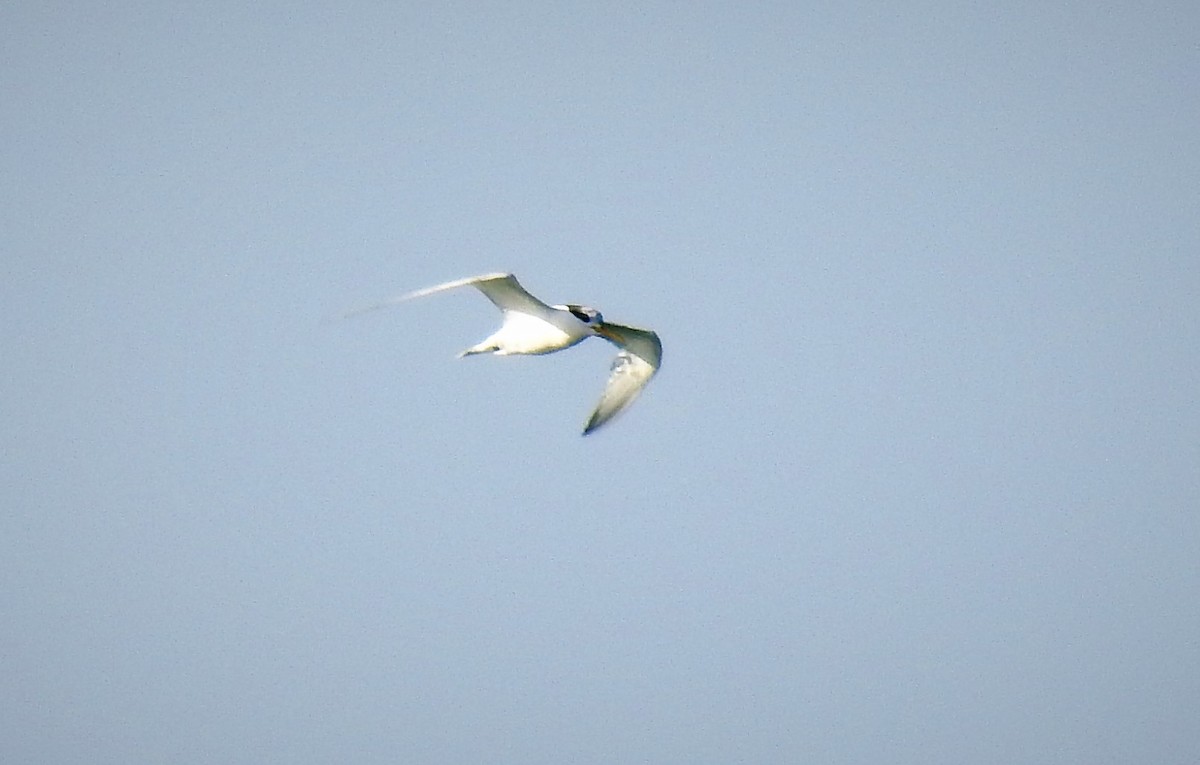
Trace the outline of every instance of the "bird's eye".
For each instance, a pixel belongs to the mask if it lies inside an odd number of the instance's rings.
[[[571,305],[566,307],[578,319],[586,324],[590,324],[597,323],[600,317],[599,313],[589,307]]]

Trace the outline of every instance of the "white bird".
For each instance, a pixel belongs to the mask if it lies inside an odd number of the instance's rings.
[[[354,315],[378,309],[411,299],[466,286],[477,287],[502,313],[502,327],[481,342],[461,352],[458,358],[478,354],[510,355],[547,354],[571,347],[594,335],[606,339],[620,349],[612,364],[609,378],[600,400],[585,426],[583,435],[589,434],[616,416],[633,402],[657,371],[661,363],[662,347],[658,335],[652,331],[606,322],[599,311],[583,305],[547,305],[526,291],[511,273],[493,273],[448,282],[405,294],[349,313]]]

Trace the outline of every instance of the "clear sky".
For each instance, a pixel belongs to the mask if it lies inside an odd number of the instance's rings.
[[[1197,763],[1200,746],[1200,10],[1186,1],[1091,3],[355,3],[4,3],[0,8],[0,362],[0,761],[7,763]],[[474,290],[443,294],[347,321],[342,310],[442,280],[508,270],[545,301],[593,304],[611,320],[657,329],[664,344],[664,368],[632,410],[586,440],[578,434],[602,387],[614,349],[597,339],[550,357],[453,359],[496,328],[495,310]]]

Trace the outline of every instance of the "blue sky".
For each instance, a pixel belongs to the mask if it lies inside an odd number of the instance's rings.
[[[0,12],[0,246],[4,252],[0,460],[0,758],[7,762],[827,762],[957,763],[1196,762],[1200,688],[1200,368],[1200,57],[1193,4],[837,4],[639,3],[463,3],[6,5]],[[596,340],[547,358],[452,358],[495,328],[493,307],[469,289],[343,322],[342,310],[446,279],[508,269],[539,298],[597,306],[609,320],[654,328],[664,340],[664,368],[630,412],[586,440],[578,434],[604,383],[612,348]]]

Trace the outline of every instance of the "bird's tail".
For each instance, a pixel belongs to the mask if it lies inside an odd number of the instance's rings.
[[[485,341],[462,351],[456,357],[460,359],[472,355],[491,353],[498,353],[499,347],[493,342],[485,340]]]

